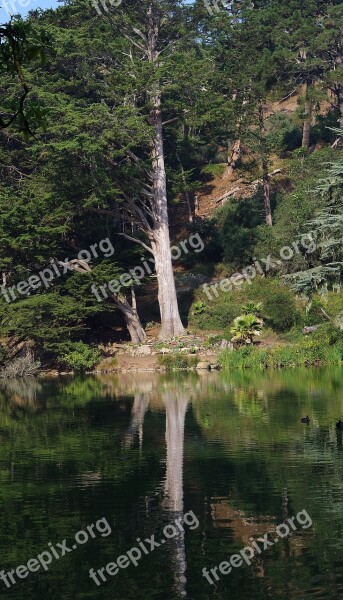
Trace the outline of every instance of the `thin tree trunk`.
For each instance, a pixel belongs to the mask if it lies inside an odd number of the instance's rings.
[[[189,222],[193,224],[193,216],[191,204],[189,194],[187,188],[187,183],[183,166],[178,154],[177,152],[176,155],[178,161],[180,165],[182,178],[185,190],[184,191],[185,196],[188,210],[189,218]]]
[[[265,138],[266,133],[265,128],[263,107],[262,102],[259,105],[259,124],[261,139],[261,154],[262,168],[263,190],[264,201],[266,220],[266,224],[271,227],[273,226],[272,217],[270,197],[270,181],[268,165],[267,150]]]
[[[309,149],[310,147],[311,124],[311,118],[306,116],[303,126],[302,147]],[[310,115],[309,108],[309,103],[306,103],[307,107],[305,110],[306,110],[306,115]]]
[[[338,94],[338,98],[339,116],[339,127],[342,131],[343,129],[343,84],[341,84],[339,85]]]
[[[304,121],[303,128],[302,147],[309,149],[310,147],[311,124],[312,122],[312,106],[311,102],[308,98],[309,83],[306,85],[305,100],[305,117]]]
[[[339,82],[337,86],[337,95],[339,115],[339,128],[343,131],[343,82]],[[337,50],[336,65],[338,71],[342,70],[343,62],[343,53],[342,40],[339,45]]]

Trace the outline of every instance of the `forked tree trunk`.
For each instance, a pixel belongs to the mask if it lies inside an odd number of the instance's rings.
[[[267,150],[266,142],[265,138],[266,134],[265,127],[263,107],[262,102],[259,105],[259,124],[261,140],[261,156],[262,168],[263,190],[264,203],[266,219],[266,224],[271,227],[273,226],[271,207],[270,196],[270,181],[268,165]]]

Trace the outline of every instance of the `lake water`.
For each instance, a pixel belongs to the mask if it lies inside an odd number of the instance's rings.
[[[2,382],[0,395],[1,523],[0,566],[6,573],[0,581],[0,598],[39,600],[109,599],[114,600],[172,600],[185,597],[190,600],[343,599],[343,456],[342,431],[336,430],[334,422],[343,417],[343,372],[340,368],[259,373],[147,374]],[[309,426],[299,421],[307,413],[311,419]]]

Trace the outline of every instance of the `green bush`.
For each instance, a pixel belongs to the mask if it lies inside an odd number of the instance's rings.
[[[69,344],[71,348],[68,353],[64,354],[61,358],[61,362],[73,370],[78,372],[87,370],[93,368],[101,359],[101,353],[97,348],[93,348],[81,341]]]
[[[266,278],[256,278],[248,290],[249,298],[263,303],[263,311],[262,315],[265,320],[267,325],[277,332],[285,332],[301,321],[301,313],[297,303],[295,294],[292,290],[278,279]]]
[[[219,285],[214,293],[209,287],[210,300],[200,287],[197,293],[197,298],[190,311],[190,322],[192,326],[201,329],[222,331],[230,328],[235,318],[241,315],[244,306],[253,303],[254,305],[263,304],[262,316],[268,326],[278,332],[285,332],[298,323],[302,322],[304,309],[302,303],[298,301],[293,291],[280,280],[258,276],[250,285],[247,284],[229,292],[222,292]],[[195,305],[200,306],[201,301],[201,312],[194,310]]]
[[[334,321],[337,316],[341,313],[343,305],[343,289],[337,292],[333,291],[328,291],[325,295],[321,294],[317,294],[313,295],[310,302],[307,307],[304,324],[309,326],[324,323],[328,323],[328,319],[325,315],[323,311]]]
[[[278,113],[271,116],[267,121],[268,131],[268,139],[269,147],[278,153],[282,157],[286,151],[291,151],[301,146],[302,140],[302,132],[301,127],[297,126],[294,121],[293,115],[289,115],[284,113]]]
[[[219,290],[219,296],[211,301],[204,296],[203,306],[201,312],[194,310],[194,303],[191,309],[190,318],[190,323],[192,327],[196,327],[202,330],[208,330],[221,331],[230,327],[233,321],[241,312],[241,298],[239,293],[224,293]]]
[[[257,226],[263,224],[263,217],[261,207],[264,203],[259,191],[250,198],[243,199],[238,202],[233,200],[222,207],[215,213],[215,220],[219,233],[219,238],[223,251],[223,261],[236,267],[240,267],[251,262],[254,254],[254,247],[256,243]]]

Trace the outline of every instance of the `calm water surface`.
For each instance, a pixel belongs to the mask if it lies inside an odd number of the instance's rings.
[[[112,534],[93,538],[56,561],[23,579],[19,579],[8,589],[0,579],[0,598],[39,600],[107,599],[116,600],[172,600],[185,597],[190,600],[343,599],[343,455],[342,432],[335,429],[335,421],[343,417],[343,369],[319,370],[224,374],[212,373],[163,376],[146,374],[2,383],[0,388],[1,508],[0,568],[6,571],[12,570],[65,539],[72,548],[76,533],[104,517],[111,526]],[[202,575],[203,567],[212,568],[269,531],[273,533],[280,523],[305,509],[313,522],[312,528],[301,527],[255,558],[251,564],[236,568],[211,586]],[[199,527],[184,527],[185,531],[142,557],[137,567],[130,565],[98,587],[89,576],[89,570],[102,568],[154,533],[156,541],[163,539],[163,528],[187,511],[194,511]],[[300,418],[307,414],[312,418],[309,426],[300,423]]]

